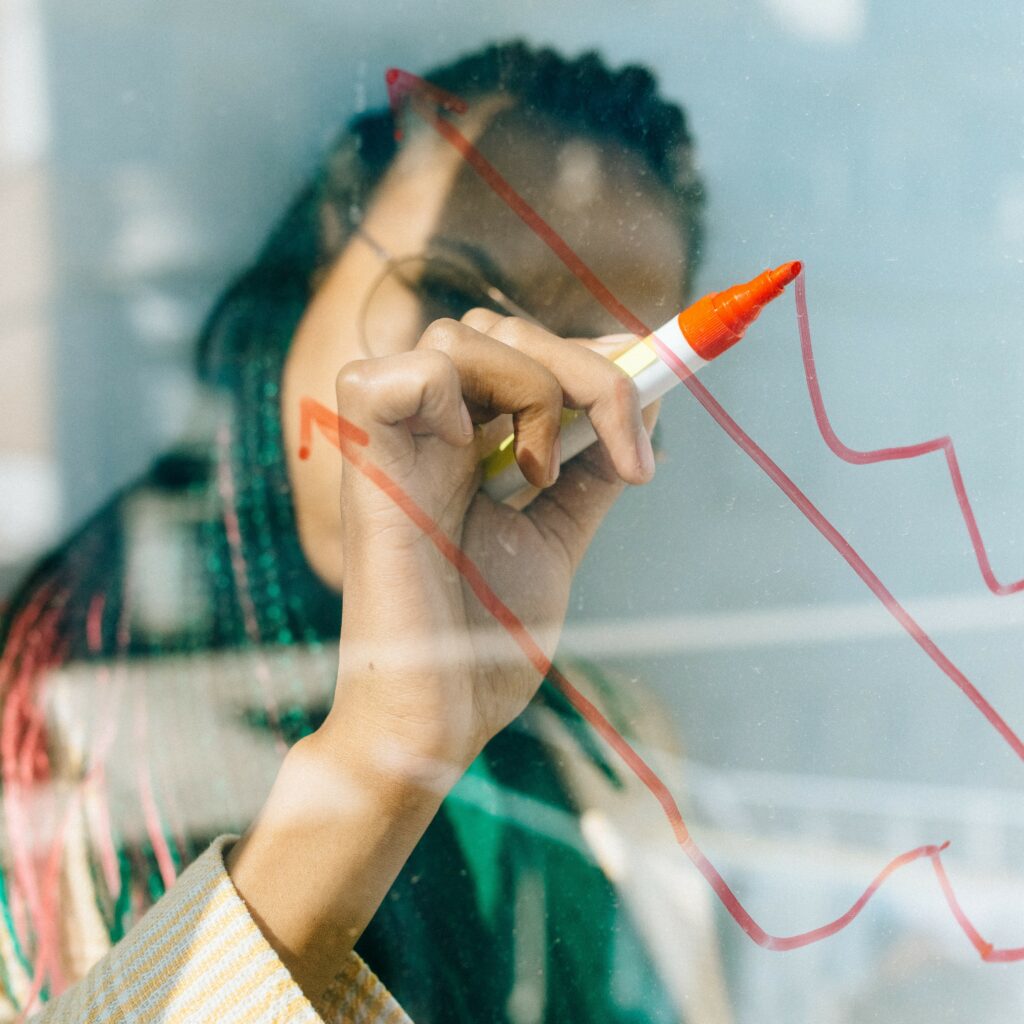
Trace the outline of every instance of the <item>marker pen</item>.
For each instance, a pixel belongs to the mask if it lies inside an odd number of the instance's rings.
[[[672,356],[695,373],[738,341],[766,304],[780,295],[785,287],[801,272],[802,264],[794,260],[773,270],[766,270],[751,281],[703,297],[647,337],[636,342],[612,361],[634,379],[642,407],[648,406],[682,381],[671,365]],[[488,495],[498,501],[508,498],[529,485],[515,461],[513,450],[514,436],[510,434],[483,461],[483,488]],[[565,409],[562,414],[561,457],[563,464],[598,439],[589,419],[582,411]],[[672,355],[662,356],[657,349],[659,344]]]

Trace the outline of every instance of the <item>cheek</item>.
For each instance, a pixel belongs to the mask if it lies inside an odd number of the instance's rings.
[[[315,444],[309,459],[300,460],[293,450],[289,454],[289,475],[291,482],[298,537],[305,557],[315,571],[329,586],[338,591],[342,588],[343,551],[342,522],[340,502],[341,486],[341,454],[325,441]]]
[[[286,462],[298,535],[304,554],[316,572],[332,587],[340,590],[341,572],[341,521],[340,504],[341,454],[324,436],[318,427],[313,426],[308,459],[300,459],[300,409],[303,398],[310,397],[332,413],[336,408],[334,381],[341,356],[327,345],[313,346],[306,352],[307,336],[296,338],[286,362],[282,390],[281,412]]]
[[[286,392],[282,408],[287,468],[298,528],[304,540],[305,531],[315,530],[321,542],[325,531],[338,532],[340,528],[340,494],[342,457],[336,446],[329,441],[317,425],[312,426],[308,455],[304,458],[300,457],[300,426],[299,395],[290,395]],[[332,396],[320,396],[316,399],[327,409],[333,411],[337,406]]]

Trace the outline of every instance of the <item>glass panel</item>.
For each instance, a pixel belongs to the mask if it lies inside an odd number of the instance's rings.
[[[0,0],[0,517],[2,845],[0,1021],[68,990],[220,834],[244,832],[265,805],[289,747],[324,728],[338,682],[372,661],[382,699],[351,745],[375,733],[396,678],[417,680],[415,747],[432,723],[459,776],[356,946],[413,1020],[543,1022],[1018,1021],[1024,1008],[1022,557],[1024,230],[1022,19],[1019,5],[829,0],[483,5],[210,5]],[[431,321],[479,306],[521,316],[512,364],[463,336],[447,352],[468,400],[481,458],[521,428],[478,478],[459,441],[458,396],[441,399],[442,366],[404,360]],[[729,349],[705,366],[686,345],[735,307],[674,327],[681,308],[795,259],[804,270]],[[500,511],[476,492],[517,460],[531,483],[547,483],[555,424],[565,425],[564,456],[588,421],[545,406],[553,377],[567,405],[592,408],[606,446],[564,466],[555,491],[521,491]],[[653,482],[640,486],[637,412],[605,362],[580,357],[580,339],[596,336],[647,396],[664,382]],[[630,477],[567,590],[570,562],[618,470]],[[469,720],[492,739],[474,761],[454,734]],[[335,379],[349,361],[369,358],[359,390],[343,376],[340,423]],[[523,37],[560,55],[515,46],[480,56],[486,44]],[[402,110],[400,144],[387,117],[389,93]]]

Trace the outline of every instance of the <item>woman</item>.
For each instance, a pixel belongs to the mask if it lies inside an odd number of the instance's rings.
[[[327,443],[298,458],[302,402],[315,399],[367,433],[366,459],[394,479],[480,567],[491,586],[553,653],[576,565],[621,488],[651,479],[650,410],[641,415],[634,388],[604,357],[617,341],[580,342],[622,329],[445,141],[410,116],[399,147],[390,114],[371,114],[354,122],[259,255],[214,308],[200,345],[200,373],[221,398],[210,441],[193,440],[112,501],[32,575],[6,615],[2,747],[9,856],[5,858],[4,986],[12,1008],[61,994],[138,919],[141,925],[53,1007],[54,1018],[271,1020],[360,1019],[605,1021],[669,1019],[672,1010],[606,878],[587,854],[575,824],[559,838],[445,796],[465,773],[497,791],[531,799],[574,822],[578,807],[550,751],[519,715],[532,699],[554,710],[584,753],[615,778],[579,720],[500,633],[457,574],[387,495]],[[699,244],[700,191],[682,112],[657,97],[650,74],[635,67],[611,73],[594,54],[572,61],[515,43],[470,56],[425,78],[469,101],[458,127],[641,319],[659,324],[683,303]],[[214,696],[240,674],[250,690],[239,714],[277,740],[278,777],[262,809],[227,796],[223,815],[199,813],[207,789],[254,766],[201,745],[182,728],[163,664],[193,684],[200,664]],[[478,459],[508,431],[514,416],[516,458],[533,488],[509,508],[479,493]],[[555,440],[563,403],[587,409],[602,442],[560,469]],[[613,990],[612,953],[629,948],[645,992],[644,1009],[624,1008]],[[337,641],[342,651],[335,690],[298,691]],[[105,788],[135,749],[134,799],[111,800]],[[154,909],[146,911],[187,862],[197,862]],[[158,693],[172,695],[168,720],[160,718]],[[351,952],[354,944],[391,996]],[[182,782],[199,763],[200,781]],[[537,949],[522,948],[532,927]]]

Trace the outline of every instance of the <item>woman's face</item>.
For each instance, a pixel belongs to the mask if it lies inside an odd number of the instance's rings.
[[[460,264],[470,264],[555,335],[586,339],[624,330],[541,239],[475,173],[452,146],[425,127],[413,131],[381,183],[362,222],[366,237],[353,234],[317,291],[297,331],[285,364],[282,409],[289,471],[301,544],[312,567],[325,582],[340,591],[343,561],[340,514],[340,456],[330,445],[314,445],[310,459],[298,460],[299,402],[306,395],[334,409],[334,383],[339,369],[351,360],[394,353],[414,346],[422,315],[418,297],[402,288],[377,288],[386,265],[368,237],[397,259],[425,252],[449,254]],[[626,307],[653,329],[682,308],[687,268],[672,197],[634,154],[581,136],[568,136],[548,120],[529,117],[500,99],[478,102],[458,126],[511,185],[572,248]],[[365,315],[366,299],[373,293],[370,317]]]

